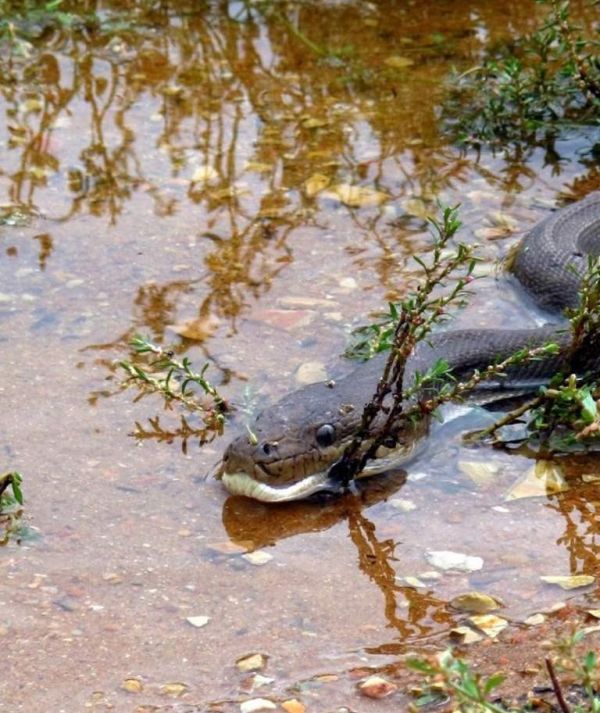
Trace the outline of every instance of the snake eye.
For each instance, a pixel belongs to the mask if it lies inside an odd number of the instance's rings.
[[[382,445],[389,449],[393,449],[397,446],[397,442],[395,438],[391,436],[389,436],[384,440]]]
[[[316,432],[316,440],[319,446],[326,447],[332,445],[334,441],[335,437],[335,431],[334,427],[330,424],[325,424],[320,426]]]

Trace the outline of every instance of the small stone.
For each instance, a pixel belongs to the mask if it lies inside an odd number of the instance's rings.
[[[139,693],[143,691],[143,684],[139,679],[135,678],[128,678],[123,681],[121,688],[130,693]]]
[[[305,713],[306,708],[302,702],[297,699],[290,699],[281,703],[281,707],[288,713]]]
[[[479,629],[491,638],[496,638],[501,631],[508,626],[508,621],[502,618],[492,614],[486,614],[482,615],[476,615],[469,617],[469,620]]]
[[[299,384],[304,385],[326,381],[328,377],[325,366],[322,362],[316,361],[309,361],[300,365],[296,373],[296,380]]]
[[[531,626],[537,626],[543,624],[547,618],[541,613],[537,613],[532,615],[531,615],[524,620],[524,624]]]
[[[256,711],[267,710],[273,710],[277,707],[275,703],[267,699],[259,698],[254,699],[250,699],[241,703],[240,706],[241,713],[255,713]]]
[[[418,507],[412,500],[406,499],[395,498],[390,500],[390,505],[396,509],[402,512],[409,512],[414,510]]]
[[[354,277],[346,277],[339,280],[339,286],[346,289],[352,290],[357,288],[358,284]]]
[[[173,697],[181,697],[189,691],[189,687],[185,683],[177,682],[171,682],[163,684],[160,688],[160,693],[163,695]]]
[[[443,570],[455,570],[463,572],[472,572],[482,569],[484,560],[480,557],[467,555],[466,554],[449,551],[434,551],[428,550],[425,555],[428,562],[433,566]]]
[[[397,689],[397,685],[378,675],[372,675],[357,685],[361,694],[367,697],[375,699],[381,699],[394,693]]]
[[[540,579],[546,583],[559,585],[563,590],[569,590],[589,586],[595,582],[595,577],[590,575],[573,575],[571,576],[541,576]]]
[[[273,555],[261,550],[258,550],[242,555],[242,558],[251,564],[255,566],[262,566],[266,564],[273,559]]]
[[[201,616],[195,616],[187,617],[186,620],[190,625],[197,628],[201,628],[207,625],[211,617],[199,615]]]
[[[474,591],[456,596],[450,601],[450,605],[455,609],[465,612],[476,614],[485,614],[499,609],[501,605],[499,600],[487,594],[481,592]]]
[[[406,585],[412,588],[418,589],[427,587],[427,585],[417,577],[413,576],[407,576],[402,579]]]
[[[460,626],[454,628],[450,630],[450,636],[456,639],[460,639],[460,643],[467,645],[480,641],[484,638],[480,634],[475,631],[468,626]]]
[[[236,666],[238,670],[245,673],[247,672],[261,670],[265,668],[269,657],[261,653],[254,653],[242,657],[236,660]]]

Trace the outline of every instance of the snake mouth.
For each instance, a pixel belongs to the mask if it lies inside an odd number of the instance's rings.
[[[244,471],[230,472],[223,470],[219,477],[230,494],[245,496],[264,502],[277,503],[288,502],[307,498],[314,494],[324,492],[335,494],[343,492],[346,488],[339,480],[332,478],[329,474],[332,463],[325,469],[287,485],[271,485],[256,479]],[[386,454],[369,462],[355,478],[360,480],[374,476],[399,467],[412,460],[420,450],[414,442],[409,445],[404,444],[394,449],[386,449]],[[260,470],[266,476],[270,475],[267,469],[261,465]]]
[[[221,476],[221,480],[226,489],[233,495],[241,495],[261,501],[274,503],[287,502],[306,498],[318,492],[326,491],[334,493],[341,491],[341,485],[330,478],[326,470],[285,486],[275,486],[256,480],[247,473],[243,472],[229,473],[225,470]]]

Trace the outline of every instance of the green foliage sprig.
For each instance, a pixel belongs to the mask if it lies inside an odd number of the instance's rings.
[[[22,508],[24,501],[22,489],[22,477],[19,472],[13,471],[0,476],[0,545],[6,545],[13,537],[18,536],[22,530],[21,519],[23,512]]]
[[[474,434],[476,438],[495,436],[505,426],[517,423],[528,413],[528,432],[526,440],[556,451],[568,451],[600,442],[600,381],[597,373],[590,371],[586,362],[590,355],[597,354],[600,346],[600,259],[590,256],[587,263],[587,269],[581,281],[579,306],[568,311],[571,344],[565,356],[565,363],[560,373],[556,374],[547,387],[542,387],[535,398],[506,415],[484,430]]]
[[[206,378],[207,364],[198,372],[194,370],[191,362],[186,356],[179,362],[172,351],[154,344],[144,337],[137,335],[131,340],[131,346],[137,358],[146,355],[153,357],[148,363],[143,364],[138,361],[121,360],[117,364],[125,370],[129,377],[126,383],[135,385],[140,391],[139,398],[150,393],[157,393],[163,396],[167,409],[177,402],[201,418],[204,425],[200,430],[192,426],[181,416],[180,426],[174,431],[164,430],[157,419],[150,420],[151,430],[147,431],[137,423],[137,435],[143,438],[154,437],[160,440],[171,440],[176,437],[181,437],[186,441],[192,435],[198,435],[201,441],[206,440],[210,431],[213,435],[222,433],[226,413],[228,406],[217,390]]]
[[[486,60],[482,64],[454,77],[450,96],[446,104],[444,112],[448,127],[459,139],[468,143],[488,143],[502,145],[509,143],[535,143],[556,133],[562,125],[577,123],[597,124],[600,116],[600,65],[598,61],[598,40],[586,37],[570,17],[570,4],[568,0],[549,0],[550,10],[540,29]]]
[[[433,249],[428,261],[417,259],[424,272],[423,282],[401,302],[390,305],[389,318],[369,328],[372,333],[362,347],[364,353],[380,351],[390,342],[392,347],[376,392],[363,411],[360,427],[341,457],[330,469],[330,476],[347,484],[361,471],[380,446],[390,435],[394,426],[398,424],[404,402],[404,374],[407,362],[417,343],[427,338],[435,324],[444,318],[449,305],[465,297],[468,285],[471,281],[476,262],[472,246],[459,243],[454,250],[446,250],[449,244],[461,226],[458,216],[458,206],[441,208],[441,220],[430,219],[434,242]],[[432,373],[420,376],[422,380],[439,379],[446,370],[441,362]],[[375,419],[385,412],[385,422],[375,437],[371,431]],[[439,288],[444,288],[450,277],[454,281],[448,292],[439,294]],[[390,395],[392,404],[384,405]]]
[[[466,713],[524,713],[532,708],[528,705],[508,704],[498,698],[496,690],[507,677],[502,671],[487,677],[473,671],[468,663],[454,655],[450,648],[436,656],[425,658],[412,658],[407,661],[407,666],[425,677],[426,689],[409,708],[412,713],[428,705],[443,702],[452,704],[452,709]],[[557,704],[557,709],[564,713],[600,713],[600,698],[597,693],[599,683],[598,658],[596,652],[590,650],[581,657],[576,648],[584,639],[587,631],[581,630],[556,642],[554,656],[545,659],[546,668]],[[558,676],[561,671],[569,671],[569,678],[576,680],[579,703],[572,709]]]

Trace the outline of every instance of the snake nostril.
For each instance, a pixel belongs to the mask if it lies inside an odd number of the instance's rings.
[[[271,454],[274,445],[268,442],[264,442],[261,446],[261,450],[263,454],[267,456]]]

